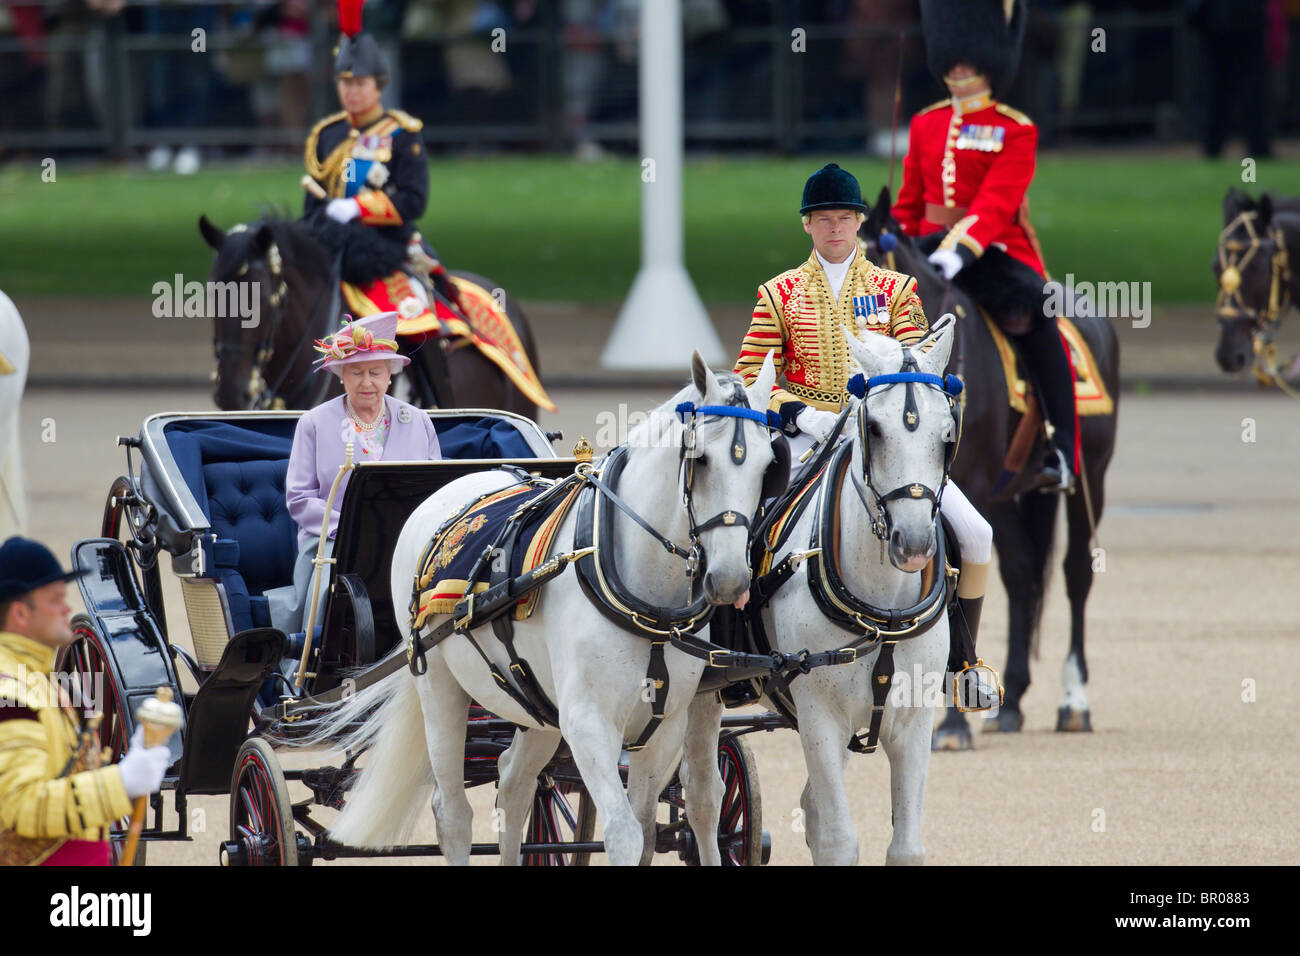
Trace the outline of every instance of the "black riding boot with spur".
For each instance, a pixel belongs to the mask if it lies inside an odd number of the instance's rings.
[[[1052,424],[1052,437],[1048,440],[1046,455],[1032,487],[1045,492],[1073,493],[1075,484],[1074,456],[1076,444],[1076,417],[1073,374],[1055,318],[1036,318],[1029,331],[1016,339],[1016,344],[1029,367],[1029,374],[1044,405],[1045,418]]]

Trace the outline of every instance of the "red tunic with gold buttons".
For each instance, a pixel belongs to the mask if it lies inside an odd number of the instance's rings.
[[[1028,222],[1026,194],[1034,173],[1038,130],[1027,116],[984,95],[940,101],[919,112],[912,118],[902,186],[892,212],[906,234],[917,237],[948,229],[939,249],[967,248],[977,259],[988,248],[996,245],[1043,276],[1045,270]]]

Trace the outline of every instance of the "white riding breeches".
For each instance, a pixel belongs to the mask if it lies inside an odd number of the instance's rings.
[[[991,561],[993,534],[992,527],[974,507],[953,481],[949,480],[942,494],[941,512],[948,520],[957,538],[963,562],[985,564]]]

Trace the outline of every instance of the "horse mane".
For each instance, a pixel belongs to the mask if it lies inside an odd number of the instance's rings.
[[[666,401],[648,412],[645,421],[641,422],[628,430],[626,442],[629,447],[645,447],[648,441],[663,435],[663,427],[679,420],[676,413],[676,407],[683,402],[694,401],[698,395],[693,383],[688,383]],[[738,382],[744,386],[744,378],[731,371],[715,371],[715,376],[720,386],[726,389]]]
[[[285,211],[263,204],[261,218],[248,222],[238,232],[227,232],[227,240],[217,255],[213,272],[216,276],[232,276],[239,265],[250,257],[249,245],[262,227],[268,227],[286,265],[309,274],[328,275],[333,267],[327,250],[315,241],[299,219],[293,217]]]

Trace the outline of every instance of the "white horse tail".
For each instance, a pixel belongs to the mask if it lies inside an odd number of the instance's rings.
[[[415,681],[405,668],[373,686],[357,693],[316,719],[311,735],[297,742],[297,746],[327,745],[352,750],[367,747],[359,773],[347,795],[345,807],[330,830],[331,838],[352,846],[380,848],[407,843],[422,812],[430,805],[434,780],[428,754],[423,716]]]

